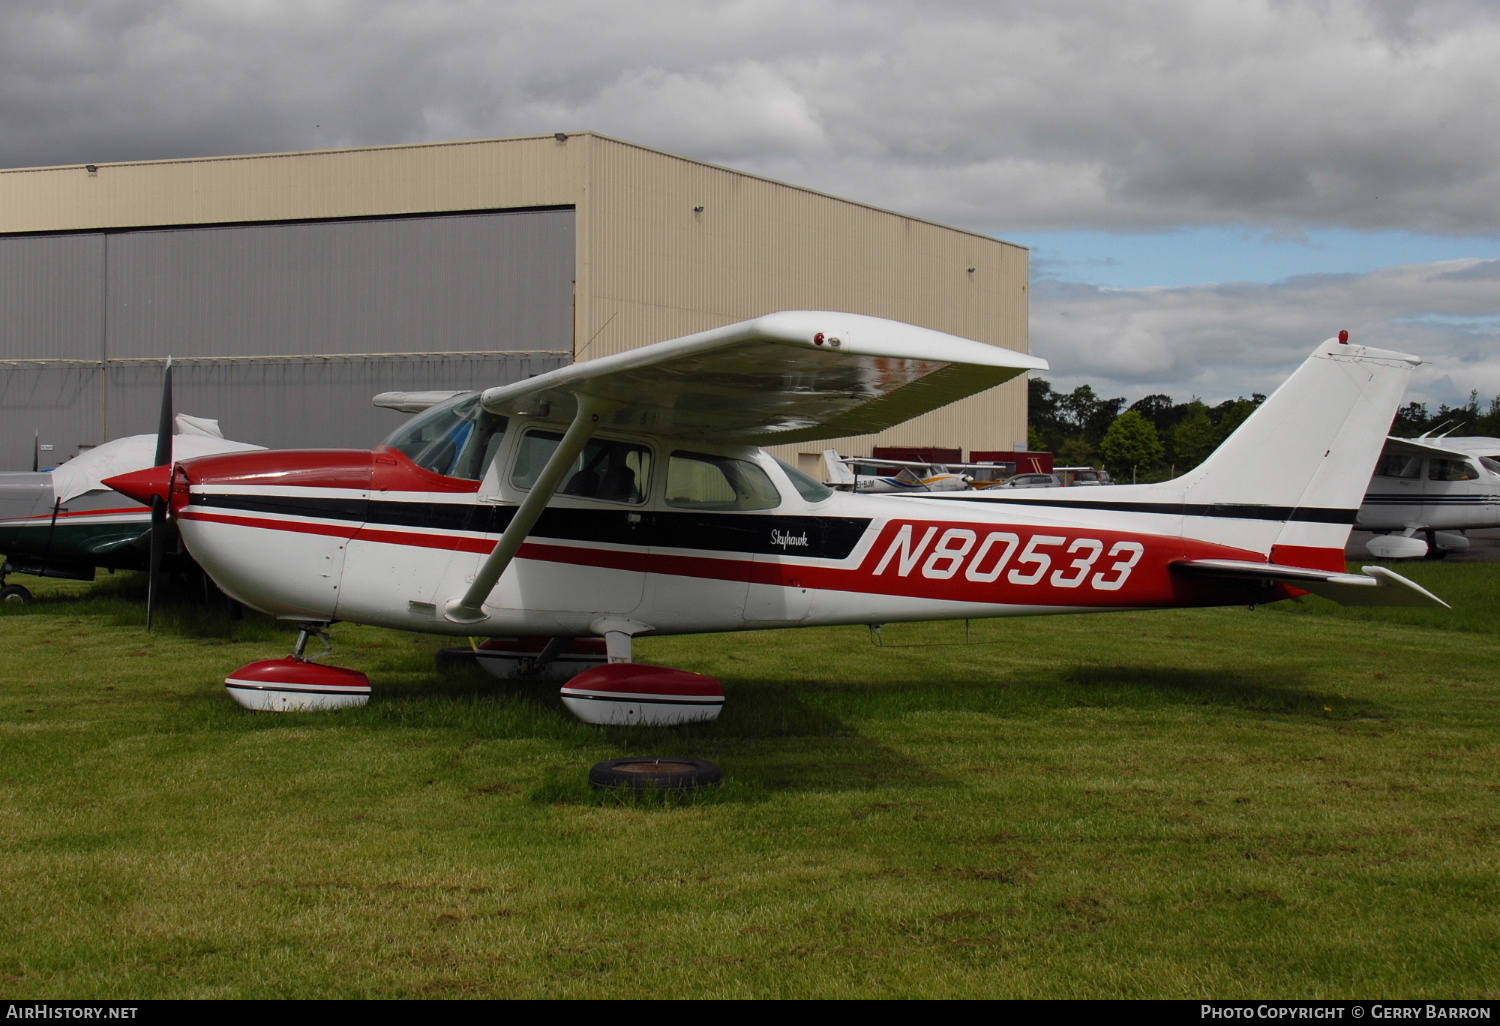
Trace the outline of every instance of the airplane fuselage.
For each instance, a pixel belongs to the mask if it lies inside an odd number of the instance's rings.
[[[115,491],[98,490],[56,503],[51,473],[15,472],[0,474],[0,552],[6,556],[4,571],[91,579],[96,566],[120,569],[146,569],[147,551],[142,541],[150,526],[149,508]]]
[[[1479,529],[1500,526],[1500,475],[1493,460],[1456,452],[1435,457],[1397,453],[1385,455],[1370,483],[1355,524],[1359,529],[1374,531],[1404,531],[1410,529],[1456,530]]]
[[[1171,563],[1193,559],[1266,560],[1266,551],[1234,544],[1228,523],[1222,540],[1184,537],[1182,515],[1146,509],[1133,514],[1029,501],[883,496],[835,492],[804,480],[757,449],[686,451],[638,439],[627,441],[640,465],[656,467],[627,499],[558,494],[549,505],[484,606],[487,618],[478,624],[454,623],[442,614],[447,601],[463,593],[517,511],[519,464],[516,444],[501,448],[481,481],[433,473],[393,448],[218,456],[179,463],[171,499],[187,547],[221,586],[242,602],[276,616],[301,621],[348,621],[440,634],[581,636],[599,632],[601,621],[631,621],[645,632],[667,634],[799,626],[1263,602],[1294,594],[1283,586],[1185,577],[1170,570]],[[763,508],[732,509],[736,499],[674,483],[678,463],[706,466],[711,459],[756,466],[774,488],[751,503]]]

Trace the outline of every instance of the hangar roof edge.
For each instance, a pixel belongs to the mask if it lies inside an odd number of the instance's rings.
[[[301,151],[166,158],[154,160],[120,161],[94,164],[76,163],[20,168],[0,168],[0,185],[6,176],[56,173],[91,168],[139,168],[255,161],[453,148],[465,148],[552,139],[561,136],[592,139],[641,151],[665,158],[751,179],[814,196],[962,234],[1024,251],[1030,248],[995,236],[756,174],[594,132],[585,131],[494,138],[395,144]],[[49,229],[22,230],[3,234],[28,234]]]

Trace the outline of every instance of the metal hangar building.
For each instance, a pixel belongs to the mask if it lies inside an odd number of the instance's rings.
[[[274,447],[371,446],[400,424],[400,416],[369,402],[381,390],[483,389],[554,368],[783,309],[828,309],[884,316],[1026,352],[1028,250],[1013,244],[593,134],[558,135],[301,153],[0,170],[0,470],[29,469],[37,439],[44,469],[106,439],[154,430],[163,364],[172,356],[177,410],[219,419],[227,437]],[[1026,386],[1022,378],[876,436],[829,441],[846,454],[868,455],[873,446],[1011,449],[1026,439]],[[806,445],[777,454],[808,466],[816,457]]]

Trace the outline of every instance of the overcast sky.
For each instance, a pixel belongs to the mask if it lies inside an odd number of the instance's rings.
[[[1411,397],[1445,402],[1500,394],[1500,10],[1494,0],[1037,0],[749,0],[745,2],[481,0],[79,0],[0,5],[0,166],[29,167],[591,130],[1033,246],[1032,350],[1052,361],[1059,388],[1090,380],[1105,394],[1223,397],[1270,389],[1318,341],[1347,327],[1360,341],[1423,355]]]

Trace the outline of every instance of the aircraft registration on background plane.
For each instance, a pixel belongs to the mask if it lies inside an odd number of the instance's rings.
[[[230,597],[302,628],[292,656],[249,664],[226,678],[232,696],[249,708],[284,710],[359,705],[371,692],[365,674],[309,661],[305,646],[337,620],[454,636],[531,640],[535,656],[516,663],[543,668],[581,640],[603,645],[602,663],[571,678],[561,689],[567,706],[592,723],[681,722],[717,716],[724,693],[714,678],[632,662],[632,639],[648,635],[1262,603],[1311,592],[1351,604],[1446,605],[1384,566],[1346,573],[1343,548],[1415,357],[1329,339],[1204,464],[1172,482],[1112,487],[879,495],[838,492],[767,455],[759,446],[873,433],[1047,365],[1036,357],[910,325],[844,313],[787,311],[559,369],[517,383],[459,395],[430,406],[375,449],[256,452],[194,459],[112,479],[108,485],[169,508],[189,551]],[[410,410],[439,397],[393,394],[376,402]]]
[[[1423,437],[1415,439],[1387,438],[1355,523],[1358,528],[1379,533],[1365,544],[1369,552],[1380,559],[1438,557],[1469,548],[1469,540],[1458,531],[1500,527],[1500,439],[1485,437]]]

